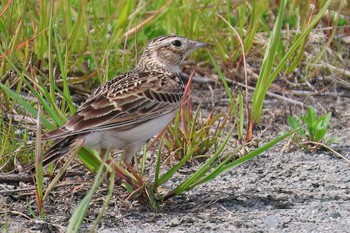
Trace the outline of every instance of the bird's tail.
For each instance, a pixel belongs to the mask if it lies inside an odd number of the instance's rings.
[[[60,140],[56,141],[54,145],[48,150],[47,150],[43,156],[43,167],[44,167],[53,162],[58,160],[64,156],[70,151],[71,145],[75,143],[77,138],[76,135],[72,135]],[[33,163],[31,164],[25,168],[25,170],[34,172],[35,170],[35,164]]]

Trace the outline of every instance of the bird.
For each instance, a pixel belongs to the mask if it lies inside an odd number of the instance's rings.
[[[189,54],[198,49],[206,47],[208,43],[191,40],[185,37],[172,34],[157,37],[151,40],[145,48],[135,68],[123,74],[118,75],[100,86],[93,93],[78,109],[76,113],[62,126],[43,135],[43,140],[53,140],[55,144],[43,154],[43,167],[67,155],[78,141],[84,146],[98,151],[116,149],[123,151],[120,160],[127,164],[131,164],[133,158],[136,154],[148,140],[160,132],[172,121],[181,105],[184,95],[185,86],[180,77],[180,66]]]

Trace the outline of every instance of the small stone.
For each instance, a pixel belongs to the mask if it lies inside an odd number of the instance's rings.
[[[278,225],[279,222],[277,217],[273,215],[271,215],[267,217],[267,228],[269,232],[272,230],[277,229]]]
[[[341,214],[338,212],[336,211],[331,213],[331,217],[334,219],[337,219],[341,217]]]

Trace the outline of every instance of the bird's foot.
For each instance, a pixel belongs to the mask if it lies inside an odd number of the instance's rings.
[[[128,183],[134,190],[139,190],[145,183],[145,178],[139,175],[138,171],[130,164],[126,163],[125,162],[123,166],[118,163],[110,161],[109,162],[110,165],[113,169],[118,179],[116,181],[118,185],[120,185],[124,182]]]

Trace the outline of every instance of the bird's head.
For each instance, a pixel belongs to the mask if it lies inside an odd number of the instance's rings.
[[[141,66],[148,69],[154,69],[161,68],[174,73],[180,73],[180,65],[189,54],[194,51],[200,48],[207,46],[207,43],[195,41],[180,36],[174,35],[164,35],[151,40],[144,50],[141,56],[138,66],[141,67]]]

